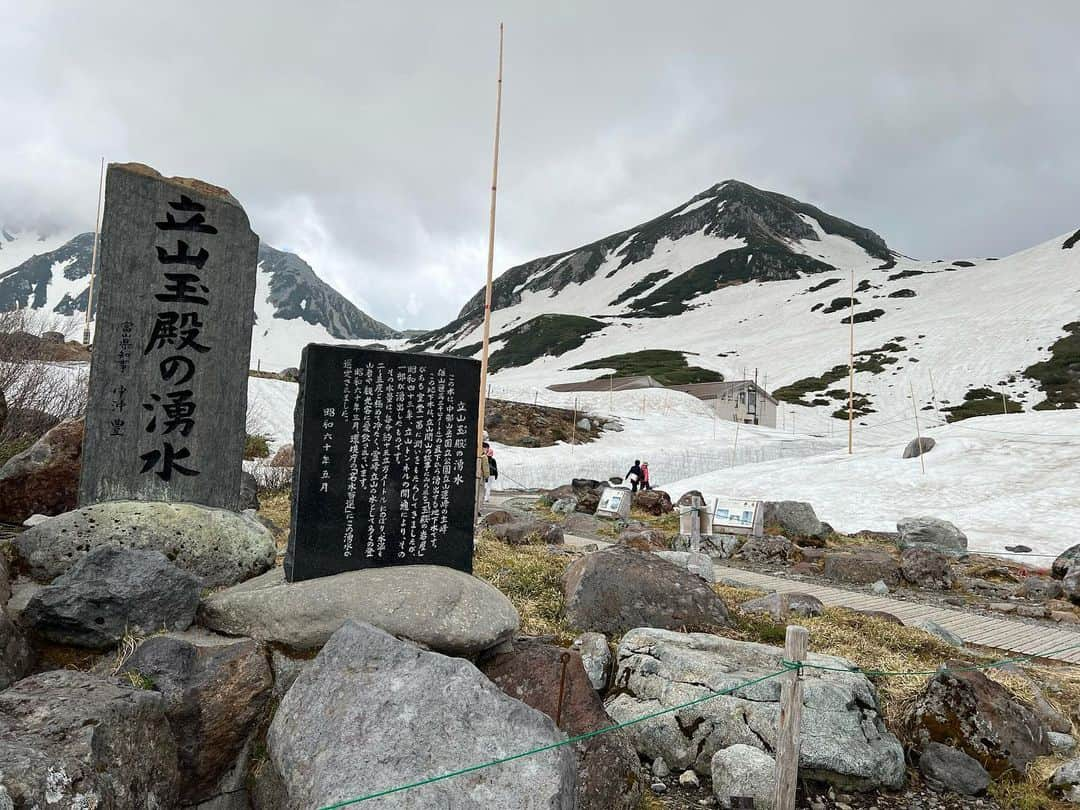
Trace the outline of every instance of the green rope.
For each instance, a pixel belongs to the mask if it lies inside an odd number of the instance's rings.
[[[582,741],[697,705],[719,696],[730,694],[736,691],[785,674],[792,669],[785,661],[782,669],[754,679],[742,682],[730,688],[710,693],[704,696],[676,706],[670,707],[623,722],[585,733],[513,755],[471,766],[447,773],[324,806],[319,810],[333,810],[373,799],[382,797],[513,761]]]
[[[984,664],[955,668],[940,668],[933,670],[894,671],[836,667],[806,662],[797,662],[781,659],[782,669],[754,679],[742,682],[724,690],[713,692],[688,702],[670,707],[623,722],[585,733],[523,752],[432,777],[324,806],[319,810],[334,810],[367,801],[453,778],[462,775],[503,764],[589,739],[596,736],[625,728],[652,719],[688,708],[793,671],[798,672],[805,669],[861,674],[870,677],[933,675],[942,673],[986,670],[1047,657],[1074,650],[1080,650],[1080,642],[1065,647],[1025,656],[1004,659]]]

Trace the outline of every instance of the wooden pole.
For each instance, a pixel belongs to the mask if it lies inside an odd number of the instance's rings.
[[[496,205],[498,178],[498,165],[500,138],[502,86],[503,74],[503,23],[499,24],[499,49],[497,83],[497,96],[489,220],[489,231],[483,328],[477,444],[477,503],[480,503],[483,486],[480,459],[484,453],[483,446],[485,422],[492,293],[495,237]]]
[[[925,476],[925,463],[923,450],[921,440],[921,435],[918,418],[918,411],[913,388],[913,384],[909,381],[909,387],[911,394],[915,425],[917,437],[917,442],[919,450],[919,456],[922,472]]]
[[[736,420],[736,429],[733,442],[732,457],[732,467],[736,466],[737,452],[737,445],[739,433],[739,428],[740,422]]]
[[[83,344],[88,346],[90,342],[90,334],[93,298],[93,289],[95,280],[100,231],[101,211],[105,164],[105,160],[102,156],[99,178],[99,184],[93,246],[90,273],[90,280],[86,313],[84,324],[83,339]]]
[[[798,772],[803,701],[803,686],[801,669],[795,669],[782,682],[780,715],[777,736],[776,781],[773,805],[777,810],[794,810],[795,806]],[[786,630],[785,651],[785,660],[794,663],[805,662],[808,644],[808,629],[795,625],[789,625]]]
[[[1008,414],[1007,403],[1006,395],[1004,389],[1002,389],[1001,394],[1003,405],[1003,412],[1006,416]]]
[[[576,443],[576,430],[577,418],[578,400],[575,396],[573,407],[572,426],[572,433],[571,446],[573,447]]]
[[[613,372],[609,376],[609,413],[612,413],[613,409]]]
[[[848,410],[849,434],[848,453],[853,454],[853,390],[854,368],[854,295],[855,282],[854,267],[851,271],[851,285],[849,319],[849,406]]]

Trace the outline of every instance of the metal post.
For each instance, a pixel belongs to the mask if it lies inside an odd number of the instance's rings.
[[[802,670],[794,669],[784,680],[781,689],[781,705],[777,736],[776,779],[774,802],[775,810],[794,810],[795,806],[798,771],[803,700]],[[800,664],[805,661],[808,645],[808,629],[795,625],[789,625],[786,630],[785,651],[785,661]]]

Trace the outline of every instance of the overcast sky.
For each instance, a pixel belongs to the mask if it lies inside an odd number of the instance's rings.
[[[196,176],[229,188],[244,205],[264,242],[303,255],[323,277],[374,316],[396,327],[435,327],[449,320],[484,280],[498,20],[507,25],[496,270],[603,237],[677,205],[715,182],[732,177],[791,195],[879,232],[894,249],[921,258],[1004,255],[1080,227],[1080,2],[958,2],[626,2],[449,3],[187,0],[183,3],[0,1],[0,224],[87,230],[92,227],[99,160],[145,162],[167,175]]]

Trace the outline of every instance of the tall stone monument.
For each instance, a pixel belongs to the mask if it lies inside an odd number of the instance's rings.
[[[312,344],[304,348],[295,416],[292,527],[285,563],[286,579],[296,581],[363,568],[411,564],[447,565],[471,573],[474,531],[480,363],[447,355],[419,354]]]
[[[110,164],[107,174],[97,282],[96,317],[80,486],[80,504],[119,499],[182,501],[233,509],[239,506],[247,404],[247,386],[259,239],[251,230],[243,207],[225,190],[193,178],[166,178],[142,164]]]

